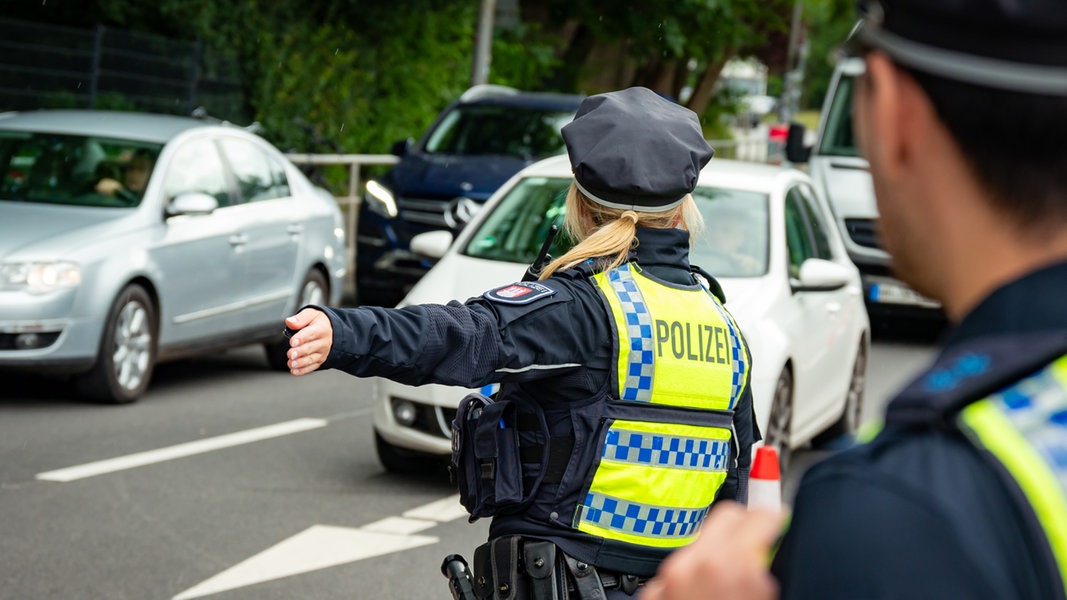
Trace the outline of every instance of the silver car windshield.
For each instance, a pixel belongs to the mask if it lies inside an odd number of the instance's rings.
[[[158,144],[95,137],[12,131],[0,131],[0,166],[3,170],[0,185],[0,200],[100,207],[130,207],[139,205],[162,146]]]
[[[692,193],[708,228],[694,243],[691,250],[691,263],[702,267],[718,277],[753,277],[767,273],[768,247],[768,196],[762,193],[725,188],[699,187]],[[492,260],[528,264],[534,262],[552,223],[562,225],[565,197],[571,178],[527,177],[514,186],[500,201],[472,235],[464,250],[465,255]],[[551,256],[559,256],[574,243],[561,231],[550,249]]]

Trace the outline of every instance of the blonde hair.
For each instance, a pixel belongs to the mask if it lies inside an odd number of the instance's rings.
[[[607,271],[625,263],[631,250],[637,244],[636,229],[637,225],[653,228],[679,228],[689,231],[691,241],[703,227],[703,219],[691,195],[687,195],[679,206],[661,212],[639,212],[628,209],[609,208],[590,200],[572,183],[566,197],[565,204],[566,208],[563,229],[577,243],[571,249],[545,266],[539,275],[539,279],[546,279],[557,271],[571,268],[589,259],[598,260],[596,271]]]

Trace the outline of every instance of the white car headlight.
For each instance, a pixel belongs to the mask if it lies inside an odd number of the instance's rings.
[[[0,265],[0,289],[26,290],[30,293],[39,294],[47,293],[57,289],[75,287],[81,283],[81,272],[78,265],[68,262],[43,262],[39,263],[7,263]]]
[[[379,214],[392,218],[397,216],[398,212],[395,199],[391,191],[381,184],[374,180],[369,180],[366,185],[366,198],[369,204],[370,209]]]

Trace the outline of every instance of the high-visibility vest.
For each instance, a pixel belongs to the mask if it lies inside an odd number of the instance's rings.
[[[708,290],[675,288],[649,279],[635,265],[629,264],[593,276],[613,313],[617,352],[617,397],[607,402],[596,437],[602,448],[574,514],[573,526],[582,532],[612,540],[660,548],[680,547],[692,541],[725,479],[731,460],[733,411],[743,391],[750,369],[748,352],[738,326],[718,300]]]
[[[1021,491],[1044,533],[1051,564],[1056,565],[1063,588],[1067,591],[1067,355],[1056,360],[1040,371],[986,398],[968,405],[959,414],[957,424],[973,443],[1005,469],[999,471],[1010,475],[1009,485],[1015,484]]]

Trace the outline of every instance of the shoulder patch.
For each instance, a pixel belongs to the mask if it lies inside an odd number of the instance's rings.
[[[494,302],[509,304],[522,305],[555,295],[557,291],[543,284],[536,282],[517,282],[512,284],[488,291],[482,295],[487,299]]]

